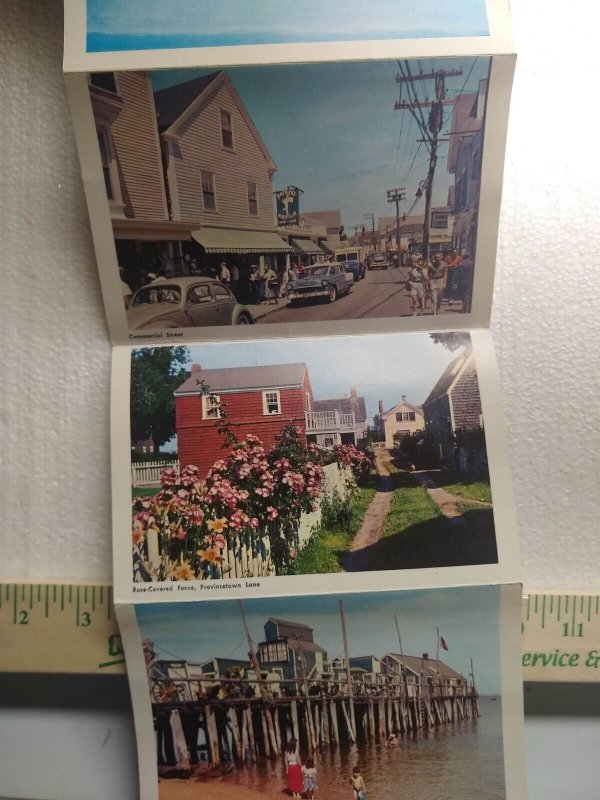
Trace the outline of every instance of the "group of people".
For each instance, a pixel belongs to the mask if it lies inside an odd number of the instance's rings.
[[[307,757],[304,764],[301,763],[297,740],[292,738],[286,744],[284,754],[287,771],[289,790],[294,800],[300,800],[303,791],[307,800],[314,800],[315,794],[318,788],[317,783],[317,773],[314,760],[311,756]],[[349,781],[353,792],[353,800],[366,800],[366,789],[359,765],[352,769],[352,775]]]
[[[433,253],[429,264],[421,255],[409,263],[408,277],[407,281],[410,294],[412,316],[422,315],[430,302],[433,315],[439,314],[442,303],[445,298],[448,302],[455,301],[462,302],[462,313],[470,312],[473,271],[474,264],[469,252],[461,256],[454,250],[444,258],[441,253]]]

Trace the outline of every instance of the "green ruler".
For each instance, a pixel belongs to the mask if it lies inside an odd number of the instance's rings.
[[[86,673],[125,673],[125,664],[122,645],[115,618],[111,585],[81,585],[6,583],[0,585],[0,672]],[[528,594],[523,598],[522,619],[522,651],[523,679],[529,681],[576,682],[600,682],[600,595],[569,593]]]
[[[545,593],[541,594],[530,594],[524,597],[522,618],[523,641],[522,658],[524,680],[560,682],[594,682],[600,680],[600,595],[577,593]]]
[[[111,585],[77,585],[6,583],[0,585],[0,672],[84,673],[125,673],[125,665],[122,645],[115,618]]]

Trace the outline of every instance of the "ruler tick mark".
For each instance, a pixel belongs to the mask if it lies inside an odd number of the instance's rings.
[[[543,595],[542,604],[542,622],[541,626],[543,630],[545,627],[545,615],[546,597],[547,596]]]

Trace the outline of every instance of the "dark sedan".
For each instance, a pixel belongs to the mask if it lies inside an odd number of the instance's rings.
[[[357,260],[350,260],[348,261],[340,262],[340,266],[342,266],[347,273],[351,273],[353,276],[353,281],[357,282],[365,277],[365,269],[364,264]]]

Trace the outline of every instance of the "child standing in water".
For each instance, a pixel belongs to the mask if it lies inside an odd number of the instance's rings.
[[[353,770],[351,780],[350,778],[350,783],[353,789],[353,800],[365,800],[366,796],[366,789],[364,781],[360,772],[360,767],[356,766]]]
[[[307,800],[314,800],[314,796],[317,789],[316,778],[316,769],[314,764],[314,760],[312,757],[308,757],[305,763],[302,767],[303,783],[303,788],[306,793]]]
[[[300,800],[303,783],[303,777],[298,748],[297,741],[292,738],[286,743],[284,754],[288,777],[289,788],[294,800]]]

